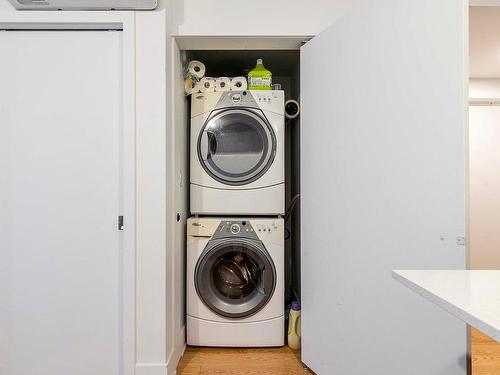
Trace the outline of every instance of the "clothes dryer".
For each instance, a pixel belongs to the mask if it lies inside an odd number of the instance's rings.
[[[284,166],[285,148],[284,91],[246,91],[238,92],[230,91],[192,94],[191,119],[190,185],[191,213],[205,215],[274,215],[284,213],[285,190],[284,186],[285,178]]]

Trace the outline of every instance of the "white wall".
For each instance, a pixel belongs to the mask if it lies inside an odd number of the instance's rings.
[[[472,99],[477,99],[500,98],[500,79],[496,78],[490,79],[471,79],[469,82],[469,97]]]
[[[180,58],[180,52],[175,41],[171,36],[172,32],[175,28],[175,16],[177,3],[173,1],[168,3],[167,17],[168,33],[166,51],[169,64],[167,64],[167,86],[168,90],[167,105],[167,242],[167,342],[168,374],[173,374],[185,347],[185,257],[186,221],[189,215],[187,204],[188,200],[189,176],[187,153],[188,141],[188,126],[186,101],[183,84],[183,68]]]
[[[165,374],[168,365],[167,346],[167,318],[169,314],[166,297],[167,293],[168,246],[167,227],[167,160],[166,97],[167,93],[166,74],[166,16],[165,5],[161,3],[159,9],[153,12],[136,12],[136,73],[137,181],[137,258],[136,310],[137,314],[136,327],[136,349],[137,375],[148,374]]]
[[[177,30],[173,30],[174,34],[181,35],[230,35],[234,36],[241,35],[267,35],[271,36],[278,35],[316,35],[332,23],[351,6],[359,0],[314,0],[309,2],[302,0],[257,0],[236,2],[229,0],[175,0],[177,9],[175,15],[178,26]]]
[[[13,11],[14,11],[14,9],[10,3],[6,0],[1,0],[0,3],[0,12]]]
[[[500,176],[498,172],[500,168],[500,106],[496,105],[486,106],[470,106],[469,136],[470,172],[469,176],[470,190],[470,216],[469,220],[470,254],[470,269],[500,269],[500,212]],[[500,100],[500,79],[472,79],[470,83],[470,98],[477,99],[493,99]]]

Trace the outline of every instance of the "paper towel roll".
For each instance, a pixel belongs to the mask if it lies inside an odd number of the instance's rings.
[[[220,77],[215,80],[215,91],[218,92],[223,92],[228,91],[230,90],[231,80],[227,77]]]
[[[195,60],[193,60],[189,62],[188,67],[188,71],[189,75],[198,79],[201,79],[205,74],[206,70],[205,66],[202,62]]]
[[[196,81],[193,80],[192,77],[189,76],[185,81],[185,85],[184,87],[186,95],[191,95],[191,94],[200,92],[200,83]]]
[[[214,92],[215,90],[215,79],[210,77],[204,77],[200,80],[199,84],[201,93],[202,92]]]
[[[245,77],[233,77],[231,80],[231,84],[230,86],[232,91],[243,91],[247,89],[247,81]]]

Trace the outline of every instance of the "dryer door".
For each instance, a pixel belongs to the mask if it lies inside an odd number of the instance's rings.
[[[222,316],[232,318],[242,318],[255,314],[266,305],[273,295],[276,283],[276,273],[274,265],[262,242],[239,238],[227,238],[211,241],[200,257],[195,270],[195,284],[198,295],[208,308]]]
[[[209,118],[203,128],[198,139],[198,154],[200,162],[206,172],[219,182],[230,185],[243,185],[254,181],[261,177],[269,168],[273,162],[276,151],[276,139],[273,129],[260,111],[246,108],[238,108],[236,109],[227,109],[214,112]]]

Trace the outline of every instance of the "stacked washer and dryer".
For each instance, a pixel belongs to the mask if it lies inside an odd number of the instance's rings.
[[[230,91],[193,94],[191,109],[190,197],[192,218],[188,219],[187,236],[187,344],[198,346],[228,346],[237,347],[280,346],[284,344],[284,223],[282,216],[285,210],[285,144],[284,91]]]

